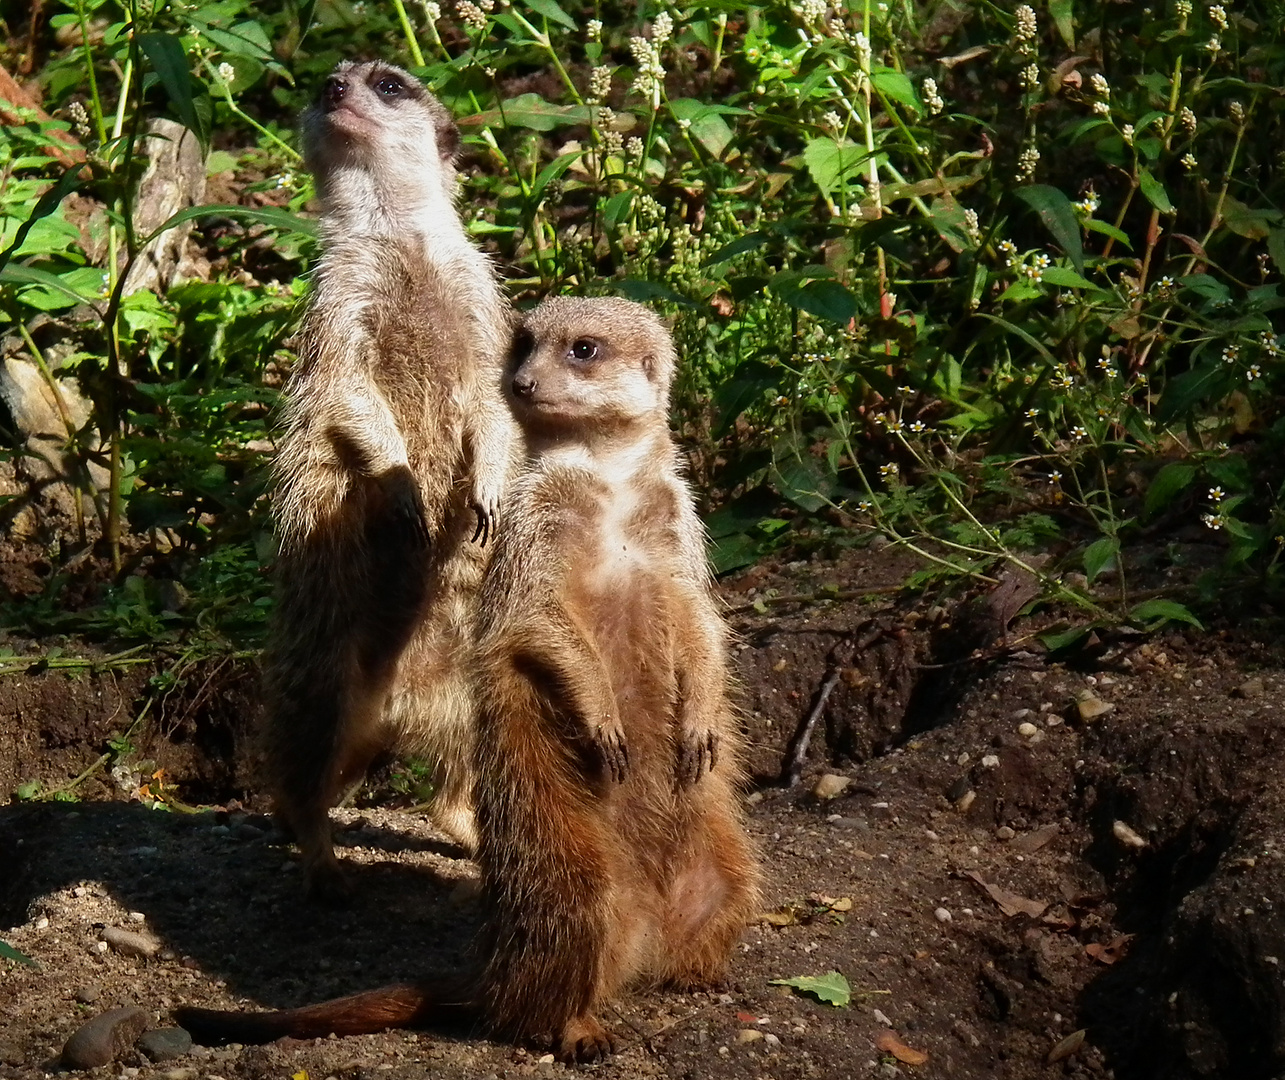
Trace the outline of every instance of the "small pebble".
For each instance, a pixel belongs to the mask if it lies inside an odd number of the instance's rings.
[[[893,1027],[891,1019],[879,1009],[875,1008],[873,1011],[873,1015],[876,1021],[885,1027],[889,1028]]]
[[[1112,831],[1114,836],[1123,846],[1135,849],[1141,849],[1148,846],[1148,842],[1127,824],[1119,819],[1113,822]]]
[[[981,765],[986,768],[996,768],[999,764],[999,759],[997,755],[991,754],[984,756],[981,760]]]
[[[1076,707],[1081,720],[1086,723],[1098,719],[1114,709],[1114,704],[1102,700],[1091,690],[1085,690],[1077,696]]]
[[[63,1065],[71,1069],[88,1069],[110,1064],[130,1049],[148,1025],[148,1015],[143,1009],[135,1007],[111,1009],[95,1017],[84,1024],[69,1038],[63,1048],[61,1058]]]
[[[1265,691],[1265,684],[1261,677],[1256,676],[1248,679],[1235,688],[1233,694],[1239,698],[1250,699],[1262,696]]]
[[[996,831],[996,835],[999,840],[1004,841],[1012,840],[1015,836],[1015,830],[1008,826],[1001,826]]]
[[[104,954],[108,951],[108,946],[106,942],[101,940],[90,944],[89,949],[90,953]]]
[[[47,929],[49,925],[49,921],[47,917],[40,917],[35,924],[35,929],[40,930]]]
[[[102,933],[103,940],[114,950],[122,955],[145,958],[151,958],[159,952],[161,947],[159,942],[147,935],[108,926]]]
[[[538,1066],[545,1069],[551,1069],[555,1062],[555,1058],[552,1053],[548,1053],[541,1056],[537,1061]]]
[[[137,911],[132,911],[128,913],[128,918],[130,921],[142,923],[146,920],[146,916],[143,912]]]
[[[781,1042],[778,1036],[770,1032],[766,1032],[764,1035],[764,1043],[770,1046],[780,1046]]]
[[[78,1003],[85,1004],[91,1004],[95,1003],[100,999],[102,992],[100,987],[96,985],[89,985],[79,989],[74,992],[74,998]]]
[[[171,1027],[147,1031],[138,1041],[138,1047],[154,1062],[165,1062],[184,1056],[192,1049],[193,1039],[185,1029],[177,1027]]]
[[[764,1033],[756,1029],[742,1029],[737,1034],[735,1042],[745,1044],[760,1041],[764,1039]]]
[[[952,921],[952,915],[950,911],[943,907],[937,907],[934,912],[934,916],[939,923],[945,924]]]
[[[1045,725],[1049,728],[1055,728],[1063,724],[1064,722],[1063,718],[1059,715],[1053,714],[1049,714],[1045,719]]]
[[[851,784],[851,778],[837,774],[827,773],[818,780],[812,791],[812,796],[820,800],[831,800],[842,794]]]
[[[87,888],[83,886],[77,886],[72,889],[72,895],[76,898],[82,898],[88,894]]]
[[[1021,708],[1012,713],[1012,719],[1017,720],[1023,720],[1032,715],[1032,710],[1028,708]]]

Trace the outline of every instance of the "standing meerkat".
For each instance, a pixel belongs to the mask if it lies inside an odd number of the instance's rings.
[[[550,1036],[562,1060],[596,1060],[616,1045],[596,1014],[617,994],[637,982],[706,985],[720,978],[739,934],[758,909],[758,866],[743,826],[738,797],[740,733],[727,697],[726,630],[711,593],[702,533],[668,428],[668,394],[676,360],[669,334],[651,311],[624,300],[556,299],[529,314],[516,333],[509,396],[527,445],[527,465],[507,496],[505,522],[480,600],[477,806],[486,919],[480,969],[470,976],[385,988],[302,1009],[249,1015],[182,1008],[178,1021],[197,1037],[251,1042],[473,1019],[507,1039]]]
[[[435,818],[452,837],[471,848],[477,843],[471,807],[473,705],[467,671],[476,596],[511,457],[513,429],[501,387],[511,321],[493,267],[470,242],[455,207],[459,132],[446,109],[404,70],[370,61],[336,66],[301,123],[305,155],[322,203],[320,259],[301,333],[300,362],[285,390],[285,431],[276,463],[275,517],[279,536],[276,607],[265,658],[265,765],[279,812],[300,843],[309,890],[341,893],[344,883],[332,848],[328,811],[380,750],[392,744],[437,757]]]

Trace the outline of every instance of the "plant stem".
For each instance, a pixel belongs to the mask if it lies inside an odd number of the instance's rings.
[[[398,16],[414,65],[421,68],[425,66],[425,61],[417,41],[415,32],[411,24],[404,5],[403,0],[392,0],[394,8]]]

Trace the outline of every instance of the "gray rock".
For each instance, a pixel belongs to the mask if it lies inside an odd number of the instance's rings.
[[[106,927],[102,933],[102,937],[113,950],[123,955],[147,958],[155,956],[161,949],[160,943],[148,935],[113,927]]]
[[[137,1045],[155,1063],[174,1060],[189,1053],[193,1045],[193,1041],[189,1033],[183,1028],[173,1027],[148,1031],[139,1038]]]
[[[93,1004],[99,1000],[102,992],[100,987],[96,985],[88,985],[75,991],[74,998],[78,1003],[85,1004]]]
[[[67,1041],[63,1048],[61,1058],[63,1065],[73,1069],[87,1069],[109,1064],[130,1049],[148,1025],[148,1014],[139,1007],[123,1007],[110,1010],[95,1017],[80,1027]]]

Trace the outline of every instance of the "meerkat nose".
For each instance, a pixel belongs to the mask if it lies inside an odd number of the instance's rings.
[[[528,398],[532,396],[537,386],[537,380],[528,372],[519,372],[514,377],[512,383],[513,392],[520,398]]]
[[[322,101],[326,111],[330,111],[337,107],[348,91],[348,81],[342,77],[333,75],[327,78],[322,91]]]

